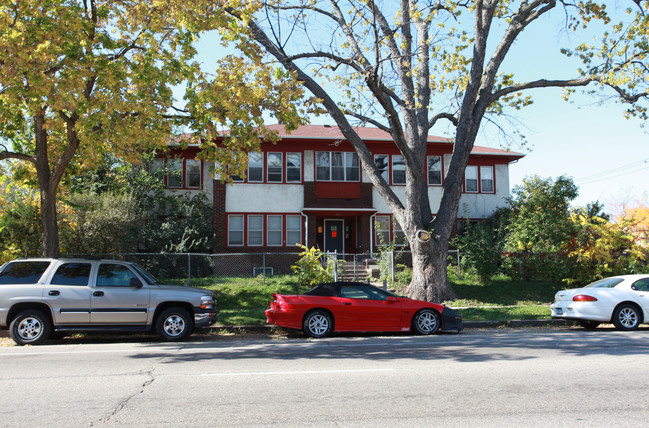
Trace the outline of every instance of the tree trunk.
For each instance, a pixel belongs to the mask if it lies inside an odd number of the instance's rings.
[[[453,299],[455,295],[448,280],[446,271],[447,261],[448,245],[444,245],[444,240],[438,239],[433,239],[427,243],[415,242],[410,244],[412,252],[412,265],[413,271],[412,280],[407,291],[409,297],[419,300],[441,303],[445,301]]]
[[[42,251],[43,257],[50,257],[55,258],[59,257],[59,239],[56,201],[56,188],[53,190],[41,187],[41,204],[42,234],[43,244]]]

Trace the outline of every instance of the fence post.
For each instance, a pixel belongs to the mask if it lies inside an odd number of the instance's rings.
[[[334,282],[337,282],[338,280],[338,265],[337,250],[335,250],[334,253],[334,265],[333,263],[334,269]]]
[[[265,276],[266,270],[266,253],[262,253],[262,264],[263,280],[263,284],[266,285],[265,279],[266,281],[266,274]]]
[[[393,249],[390,253],[391,274],[392,284],[394,284],[395,280],[395,275],[394,256],[394,251]]]
[[[188,261],[188,279],[187,284],[188,286],[191,285],[191,253],[187,253]]]

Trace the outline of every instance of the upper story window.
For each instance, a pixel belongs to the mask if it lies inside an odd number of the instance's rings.
[[[465,174],[465,187],[464,191],[468,193],[495,193],[494,166],[480,166],[470,165],[466,167]]]
[[[186,171],[186,187],[191,188],[200,188],[201,180],[201,161],[194,159],[188,159],[185,161]]]
[[[301,153],[286,153],[286,181],[290,183],[297,183],[301,182],[302,176],[302,171],[301,167],[302,161],[302,157]]]
[[[190,188],[197,189],[201,188],[202,182],[202,161],[195,159],[172,158],[168,159],[157,158],[153,160],[150,170],[155,174],[159,174],[165,185],[169,188]],[[166,167],[166,175],[165,172],[165,165]]]
[[[390,172],[389,169],[389,155],[375,155],[374,158],[375,165],[378,171],[383,178],[388,184],[390,182],[389,177]]]
[[[355,152],[316,152],[316,177],[318,181],[360,181],[360,165],[358,157]]]
[[[467,166],[465,170],[465,192],[472,193],[478,193],[478,166]]]
[[[263,183],[302,183],[302,154],[298,152],[294,153],[272,152],[260,152],[258,153],[248,153],[248,171],[246,180],[238,175],[230,175],[231,179],[236,182]]]
[[[495,189],[494,182],[494,170],[493,166],[480,166],[481,192],[484,193],[494,193]]]
[[[167,159],[167,186],[171,188],[183,188],[183,159]]]
[[[262,153],[248,153],[248,182],[263,182],[264,176],[264,164],[263,166],[264,154]]]
[[[283,182],[283,153],[267,153],[267,182]]]
[[[427,156],[427,165],[428,185],[442,185],[442,161],[441,156]]]
[[[392,155],[392,184],[406,184],[406,168],[404,158],[402,155]]]

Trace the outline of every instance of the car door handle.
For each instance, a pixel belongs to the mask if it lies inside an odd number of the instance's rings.
[[[93,296],[99,297],[104,296],[104,292],[102,291],[95,291],[94,293],[93,291]]]
[[[345,302],[344,305],[349,306],[353,304],[349,302]]]
[[[52,290],[48,292],[48,295],[52,296],[56,296],[60,295],[60,291],[58,290]]]

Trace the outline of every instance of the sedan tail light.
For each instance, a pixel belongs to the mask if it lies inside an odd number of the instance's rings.
[[[598,299],[592,296],[580,294],[579,295],[575,295],[572,300],[576,302],[593,302],[598,300]]]

